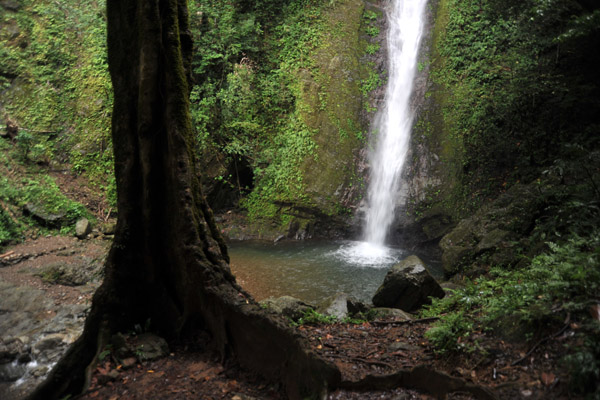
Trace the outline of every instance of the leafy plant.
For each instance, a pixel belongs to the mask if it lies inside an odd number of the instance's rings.
[[[319,313],[313,309],[309,309],[304,312],[302,317],[297,321],[296,325],[306,325],[329,324],[334,323],[339,321],[335,316],[329,316]]]
[[[532,259],[528,266],[513,270],[492,268],[488,276],[467,282],[466,286],[443,299],[433,299],[432,305],[423,312],[423,316],[440,315],[440,321],[426,334],[440,353],[470,349],[462,340],[474,329],[504,330],[513,328],[531,339],[536,334],[539,327],[562,323],[567,313],[583,321],[588,328],[581,331],[586,346],[572,349],[571,354],[566,357],[566,364],[572,367],[573,385],[592,390],[600,367],[596,360],[600,347],[598,343],[598,322],[589,320],[588,309],[591,304],[596,304],[597,294],[600,288],[600,231],[596,230],[586,238],[573,234],[560,243],[547,243],[549,250]],[[506,327],[507,323],[512,323],[515,327]]]

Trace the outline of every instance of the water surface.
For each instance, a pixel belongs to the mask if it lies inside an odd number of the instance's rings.
[[[239,283],[258,300],[272,296],[276,297],[289,295],[312,303],[316,303],[338,292],[343,292],[365,302],[369,302],[391,266],[407,256],[407,252],[397,248],[375,247],[366,243],[347,241],[296,241],[273,243],[261,241],[237,241],[228,244],[231,260],[231,268]]]

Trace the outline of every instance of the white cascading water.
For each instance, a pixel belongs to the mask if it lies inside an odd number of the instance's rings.
[[[374,130],[376,138],[375,151],[370,155],[371,171],[364,241],[353,246],[340,249],[339,254],[346,258],[352,257],[358,263],[365,265],[379,266],[395,257],[385,245],[386,237],[393,222],[401,172],[407,155],[413,121],[413,115],[410,102],[417,65],[419,47],[425,20],[424,10],[427,0],[391,0],[388,9],[389,30],[387,36],[389,64],[388,69],[388,81],[384,105],[376,117]]]
[[[374,245],[383,246],[393,220],[400,177],[408,150],[413,120],[410,102],[417,65],[418,53],[424,22],[424,12],[426,0],[393,0],[393,7],[388,16],[390,26],[388,35],[389,75],[384,108],[380,112],[376,121],[375,130],[377,137],[376,151],[371,155],[371,176],[368,199],[369,206],[366,218],[365,241]]]

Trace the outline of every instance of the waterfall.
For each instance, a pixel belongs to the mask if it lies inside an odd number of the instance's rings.
[[[375,151],[370,155],[371,170],[365,231],[365,241],[376,246],[384,246],[390,226],[393,222],[401,172],[407,155],[413,121],[413,115],[410,102],[417,65],[418,51],[423,30],[425,5],[427,0],[391,0],[390,8],[388,12],[389,30],[387,36],[388,55],[389,59],[387,86],[384,105],[379,111],[375,121]]]

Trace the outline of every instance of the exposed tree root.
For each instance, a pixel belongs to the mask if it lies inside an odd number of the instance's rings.
[[[440,399],[444,399],[449,394],[455,392],[466,392],[481,400],[497,400],[497,396],[489,389],[485,387],[469,383],[462,379],[450,376],[442,372],[431,369],[426,366],[417,366],[410,370],[401,370],[392,374],[382,375],[368,375],[359,381],[342,381],[339,388],[362,391],[373,390],[386,390],[401,387],[419,390],[428,392]]]

